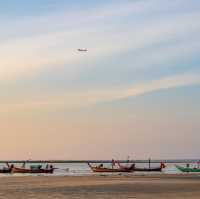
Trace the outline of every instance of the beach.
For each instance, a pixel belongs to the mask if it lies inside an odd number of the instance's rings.
[[[178,174],[174,175],[164,174],[154,174],[146,176],[142,175],[115,175],[83,176],[19,176],[1,177],[0,184],[0,199],[38,199],[51,199],[55,198],[62,199],[88,199],[92,198],[99,199],[121,199],[125,198],[152,199],[161,199],[170,198],[181,199],[185,198],[196,199],[200,199],[200,176],[193,174]]]

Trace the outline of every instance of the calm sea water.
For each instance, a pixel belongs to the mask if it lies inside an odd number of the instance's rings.
[[[79,176],[98,175],[102,175],[102,173],[93,173],[90,169],[87,164],[83,163],[58,163],[52,165],[57,168],[54,172],[53,174],[0,174],[1,177],[10,176],[24,176],[31,175],[36,176],[40,175],[67,176]],[[163,169],[162,173],[167,174],[174,174],[181,173],[175,166],[174,164],[170,163],[166,164],[167,168]],[[158,172],[135,172],[131,173],[124,173],[120,175],[137,175],[140,174],[149,175],[157,173],[160,173]],[[148,164],[141,163],[137,163],[136,166],[139,167],[148,167]],[[153,163],[152,162],[151,167],[159,166],[159,164],[155,164]],[[104,166],[111,167],[111,164],[104,164]],[[1,168],[6,165],[4,164],[0,164],[0,168]],[[20,167],[23,164],[15,164],[15,165]],[[31,165],[27,163],[26,166],[27,168]],[[113,175],[113,174],[109,174],[107,173],[104,175]],[[41,164],[45,167],[46,164]],[[185,164],[178,164],[181,165],[185,166]],[[114,174],[114,175],[118,175],[120,174]],[[30,164],[33,165],[35,164]]]

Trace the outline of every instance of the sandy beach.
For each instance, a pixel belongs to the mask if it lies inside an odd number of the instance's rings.
[[[153,199],[158,199],[172,198],[181,199],[185,198],[196,199],[200,199],[200,176],[196,175],[163,175],[141,176],[122,176],[115,175],[111,176],[93,176],[75,177],[64,176],[66,177],[47,176],[7,177],[2,177],[0,181],[0,199],[28,199],[49,199],[58,198],[62,199],[66,198],[73,199],[84,199],[88,198],[105,199],[120,199],[124,198]]]

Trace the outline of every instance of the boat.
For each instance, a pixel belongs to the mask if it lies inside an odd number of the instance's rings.
[[[180,165],[175,165],[177,169],[181,171],[182,172],[200,172],[200,168],[199,167],[195,167],[193,168],[189,167],[188,163],[186,167],[178,166]]]
[[[118,168],[114,168],[113,166],[115,165],[112,164],[112,168],[103,167],[103,164],[101,164],[98,166],[92,166],[88,161],[88,165],[93,172],[105,173],[103,172],[107,173],[120,172],[118,173],[125,172],[133,172],[135,167],[135,164],[131,164],[130,166],[119,166]]]
[[[52,174],[54,172],[55,168],[52,165],[48,166],[50,165],[46,165],[46,168],[42,168],[42,165],[33,165],[29,167],[31,168],[25,168],[25,165],[21,166],[23,167],[17,167],[13,166],[11,172],[12,173],[27,173],[31,174],[38,173],[44,173],[49,174],[47,173]]]
[[[148,168],[144,168],[136,167],[135,166],[134,171],[143,172],[161,172],[163,168],[165,168],[166,167],[164,163],[161,162],[159,167],[151,167],[149,166]]]
[[[52,174],[54,172],[54,168],[48,169],[35,169],[21,168],[13,167],[11,171],[11,173],[33,173],[31,174],[38,173],[48,173]]]

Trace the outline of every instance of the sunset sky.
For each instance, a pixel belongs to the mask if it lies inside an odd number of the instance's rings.
[[[163,158],[200,158],[199,144],[200,134],[200,0],[175,0],[171,1],[155,0],[73,0],[36,0],[32,1],[22,0],[0,1],[0,127],[1,131],[0,148],[0,159],[98,159],[125,158],[129,155],[132,159]],[[78,52],[77,48],[87,48],[89,52]]]

